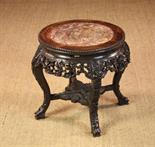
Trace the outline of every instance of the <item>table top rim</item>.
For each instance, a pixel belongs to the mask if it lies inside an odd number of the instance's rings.
[[[96,52],[100,50],[108,50],[110,47],[117,46],[117,44],[119,44],[123,41],[125,40],[125,34],[123,30],[118,26],[114,24],[107,22],[99,20],[81,19],[75,19],[71,20],[67,20],[54,23],[50,24],[45,27],[39,32],[38,39],[40,43],[46,46],[48,46],[48,48],[59,50],[66,52],[81,52],[79,53],[86,52]],[[114,38],[111,40],[107,42],[102,44],[102,43],[97,45],[85,46],[62,46],[62,45],[57,43],[50,40],[47,40],[47,38],[45,38],[46,30],[47,32],[48,28],[63,24],[70,23],[74,22],[86,22],[102,24],[110,28],[114,31]]]

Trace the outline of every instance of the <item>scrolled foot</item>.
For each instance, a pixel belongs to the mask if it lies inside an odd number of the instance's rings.
[[[35,113],[35,119],[39,120],[40,119],[44,119],[45,118],[45,114],[44,107],[42,105]]]
[[[94,127],[91,132],[93,135],[93,137],[97,137],[101,136],[101,131],[99,127]]]
[[[117,104],[121,106],[124,105],[128,105],[129,103],[129,101],[127,97],[121,97],[123,98],[119,99]]]

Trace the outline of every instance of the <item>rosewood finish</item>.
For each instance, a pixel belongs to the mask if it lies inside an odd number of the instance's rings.
[[[91,126],[91,132],[94,137],[100,136],[101,131],[99,126],[98,113],[98,102],[100,95],[107,91],[113,90],[118,100],[118,105],[123,105],[128,104],[128,99],[120,93],[119,83],[123,73],[125,69],[130,61],[130,53],[129,48],[125,40],[125,35],[122,29],[115,25],[105,22],[93,20],[71,20],[69,21],[59,22],[48,26],[41,30],[39,34],[39,40],[40,44],[36,52],[32,61],[32,70],[35,77],[38,83],[42,89],[44,94],[44,98],[43,103],[35,113],[35,118],[40,119],[45,118],[45,113],[49,106],[51,100],[63,99],[64,100],[70,100],[75,103],[80,103],[80,104],[88,106],[89,110]],[[47,82],[43,73],[43,70],[48,73],[53,75],[58,76],[64,77],[69,79],[69,83],[64,92],[58,93],[51,93]],[[108,71],[115,72],[112,84],[104,86],[101,85],[101,81],[104,77]],[[86,77],[90,79],[91,83],[85,84],[75,78],[78,74],[84,73]]]

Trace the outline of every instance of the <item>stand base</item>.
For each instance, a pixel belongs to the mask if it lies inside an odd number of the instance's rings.
[[[35,77],[42,90],[44,95],[44,99],[42,104],[35,114],[35,119],[42,119],[46,118],[45,114],[52,100],[62,99],[63,100],[70,100],[74,103],[79,103],[83,105],[88,106],[89,110],[90,119],[91,127],[91,131],[94,137],[100,136],[101,131],[99,126],[98,113],[97,114],[98,108],[98,102],[100,95],[107,91],[113,91],[116,96],[118,100],[118,105],[124,105],[128,104],[128,99],[120,93],[119,84],[122,75],[130,60],[130,54],[128,46],[125,41],[122,45],[118,46],[115,50],[111,50],[104,54],[101,53],[93,54],[90,56],[84,55],[75,57],[71,54],[65,54],[63,55],[55,52],[55,53],[51,52],[41,45],[39,46],[37,51],[32,61],[32,70]],[[69,78],[69,85],[66,87],[64,92],[59,93],[51,94],[49,86],[43,72],[44,69],[47,73],[62,77]],[[101,81],[108,71],[115,72],[112,84],[111,85],[101,86]],[[86,77],[90,79],[92,83],[87,83],[85,84],[75,78],[78,75],[82,73],[84,73]]]
[[[60,99],[65,100],[69,100],[74,103],[79,103],[86,106],[90,106],[88,105],[92,102],[91,101],[90,97],[91,99],[93,92],[92,94],[93,89],[92,87],[92,83],[87,83],[85,84],[80,81],[76,79],[66,87],[64,92],[52,94],[50,94],[50,100],[56,100]],[[44,111],[45,107],[43,104],[35,113],[35,117],[38,121],[38,119],[42,119],[46,118],[45,115]],[[118,98],[118,103],[116,103],[120,106],[129,104],[129,99],[123,96]],[[109,91],[113,90],[114,86],[112,85],[107,85],[105,86],[101,86],[100,91],[100,95],[101,95],[107,91]]]

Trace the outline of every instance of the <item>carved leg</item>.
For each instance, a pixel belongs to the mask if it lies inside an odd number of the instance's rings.
[[[32,62],[32,70],[35,77],[43,91],[44,95],[44,99],[43,103],[40,107],[35,113],[35,118],[37,119],[41,119],[45,118],[45,113],[50,103],[50,89],[44,76],[43,72],[43,68],[41,64],[37,65],[34,63],[36,63],[35,58],[35,56]]]
[[[113,79],[113,90],[115,94],[117,97],[118,101],[118,105],[123,105],[128,104],[128,100],[129,101],[126,97],[124,97],[120,91],[119,86],[120,88],[119,83],[121,78],[124,71],[118,71],[117,73],[116,71]]]
[[[76,77],[71,77],[69,80],[69,85],[71,85],[76,79],[77,81]]]
[[[70,90],[71,87],[74,81],[75,83],[77,81],[76,77],[72,77],[70,78],[69,79],[69,83],[67,87],[66,86],[65,90]]]
[[[91,131],[94,137],[100,136],[101,131],[100,130],[98,116],[98,112],[97,114],[98,108],[98,100],[100,95],[101,79],[94,79],[96,80],[92,80],[92,96],[90,100],[89,107],[90,118],[91,126]]]

